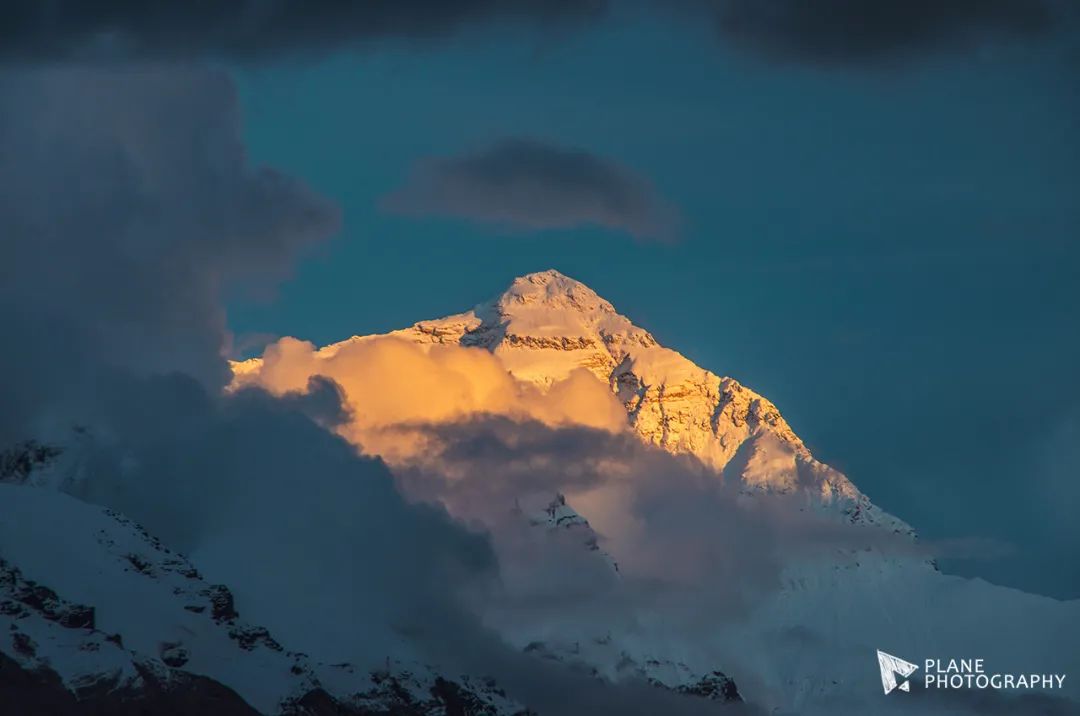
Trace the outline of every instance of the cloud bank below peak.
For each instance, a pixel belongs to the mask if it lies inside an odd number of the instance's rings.
[[[383,207],[390,212],[406,215],[452,217],[522,232],[595,226],[625,233],[641,241],[670,241],[675,239],[679,222],[678,211],[659,195],[651,181],[622,164],[581,149],[562,146],[534,139],[516,137],[503,139],[474,152],[448,157],[430,158],[417,163],[405,185],[383,198]]]

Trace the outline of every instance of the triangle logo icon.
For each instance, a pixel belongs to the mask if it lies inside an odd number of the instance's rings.
[[[899,688],[900,691],[910,692],[910,684],[906,679],[918,669],[917,665],[877,649],[877,654],[883,688],[886,695]],[[898,682],[898,675],[902,679]]]

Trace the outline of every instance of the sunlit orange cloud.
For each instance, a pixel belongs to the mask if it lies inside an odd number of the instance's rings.
[[[445,345],[421,345],[394,337],[370,337],[344,344],[334,351],[318,351],[313,344],[287,336],[267,347],[260,363],[250,364],[234,376],[233,388],[257,386],[277,395],[306,391],[311,377],[330,378],[340,386],[351,418],[336,430],[367,454],[378,455],[391,462],[409,459],[424,448],[424,432],[412,426],[458,421],[483,413],[539,421],[549,425],[580,425],[615,432],[626,428],[626,413],[608,387],[587,370],[580,369],[546,389],[515,379],[496,356],[482,349]]]

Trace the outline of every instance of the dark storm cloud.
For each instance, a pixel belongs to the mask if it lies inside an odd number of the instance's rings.
[[[321,376],[312,376],[305,391],[288,393],[280,397],[282,403],[291,407],[324,427],[334,428],[350,420],[351,412],[345,400],[341,387],[332,379]]]
[[[869,64],[898,59],[934,51],[965,47],[988,37],[1031,38],[1053,27],[1057,8],[1051,0],[815,0],[705,0],[694,5],[711,12],[722,36],[749,50],[780,58],[828,65]]]
[[[398,2],[331,0],[250,0],[216,3],[117,0],[98,2],[17,0],[4,4],[0,21],[0,60],[32,61],[72,59],[165,58],[221,57],[245,60],[263,60],[292,55],[327,52],[384,40],[427,40],[454,35],[471,28],[527,26],[540,29],[595,24],[620,5],[612,0],[406,0]],[[714,22],[725,40],[766,55],[830,65],[865,64],[969,45],[985,37],[1028,38],[1040,35],[1067,14],[1064,3],[1051,0],[735,0],[651,0],[645,4],[662,14],[676,7]]]
[[[394,212],[415,215],[434,215],[456,217],[521,230],[539,230],[594,225],[628,233],[641,240],[668,240],[674,237],[677,220],[676,212],[660,197],[649,180],[623,165],[581,149],[569,148],[527,138],[507,138],[474,153],[426,160],[416,165],[406,186],[384,198],[384,206]]]
[[[278,53],[324,51],[384,38],[423,39],[448,35],[472,25],[494,23],[539,26],[555,26],[586,21],[604,13],[608,0],[315,0],[241,0],[234,2],[187,2],[115,0],[100,2],[16,0],[3,4],[0,20],[0,57],[30,60],[97,57],[190,57],[208,55],[247,59],[271,57]]]
[[[406,504],[382,463],[364,458],[317,424],[345,419],[337,385],[315,380],[308,395],[273,399],[263,393],[223,395],[228,338],[221,295],[239,284],[266,291],[286,274],[302,250],[331,236],[337,225],[337,209],[286,176],[248,165],[239,135],[233,87],[226,76],[202,69],[101,69],[0,73],[0,316],[5,348],[0,354],[0,446],[28,436],[64,443],[71,471],[59,481],[74,493],[126,513],[224,578],[267,626],[298,641],[339,649],[338,657],[378,658],[397,640],[391,625],[408,623],[409,614],[447,615],[454,611],[453,584],[484,576],[492,565],[486,543],[435,508]],[[384,536],[401,529],[390,545]],[[359,628],[349,636],[342,623]],[[438,638],[462,638],[442,631]]]
[[[230,374],[223,356],[228,337],[221,293],[240,284],[257,291],[271,290],[305,248],[323,241],[338,229],[338,209],[290,177],[248,163],[240,137],[239,116],[232,82],[222,73],[193,68],[130,68],[126,69],[50,69],[0,72],[0,288],[0,319],[9,349],[0,354],[0,372],[6,384],[0,439],[8,442],[38,428],[51,406],[74,401],[102,366],[121,367],[145,374],[180,370],[212,386],[221,386]]]

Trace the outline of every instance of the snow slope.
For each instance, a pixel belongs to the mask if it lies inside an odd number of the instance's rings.
[[[389,662],[383,671],[369,672],[344,664],[326,665],[283,647],[263,628],[242,621],[227,586],[208,584],[187,558],[173,552],[133,522],[114,512],[87,504],[54,490],[26,485],[0,484],[0,653],[30,672],[44,670],[57,676],[62,686],[78,695],[91,691],[125,692],[138,696],[152,678],[155,685],[199,676],[228,688],[260,713],[277,714],[299,702],[325,700],[326,713],[339,713],[335,708],[354,708],[340,713],[399,713],[410,707],[418,714],[443,713],[445,704],[432,690],[448,683],[426,665]],[[451,685],[458,696],[474,701],[479,712],[497,716],[522,710],[489,685],[464,679]]]

